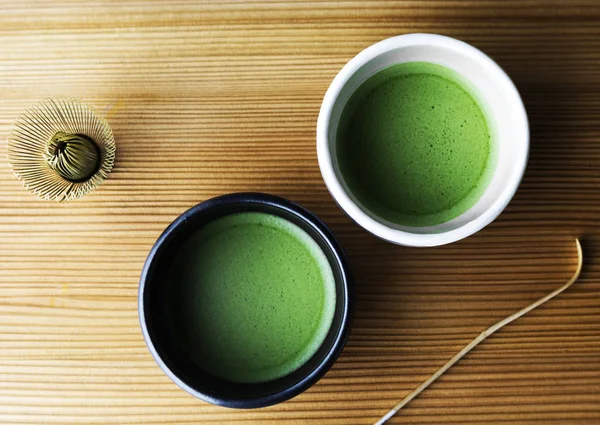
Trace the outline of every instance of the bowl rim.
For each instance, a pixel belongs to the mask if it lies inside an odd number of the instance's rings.
[[[333,233],[323,221],[303,207],[284,198],[269,194],[254,192],[242,192],[223,195],[208,199],[192,207],[177,217],[162,233],[153,245],[145,261],[140,278],[138,290],[138,316],[144,340],[153,358],[165,374],[176,384],[188,393],[204,401],[220,406],[243,409],[265,407],[285,401],[303,392],[319,380],[333,365],[341,353],[349,336],[354,312],[354,282],[344,250]],[[290,213],[302,220],[320,234],[329,247],[341,273],[341,284],[345,297],[345,302],[342,307],[340,327],[329,350],[321,362],[299,380],[281,391],[261,397],[246,399],[222,396],[217,397],[205,393],[191,386],[170,369],[160,356],[149,333],[146,317],[144,298],[146,283],[151,277],[151,267],[158,259],[162,249],[178,230],[194,216],[221,205],[252,204],[267,205]]]

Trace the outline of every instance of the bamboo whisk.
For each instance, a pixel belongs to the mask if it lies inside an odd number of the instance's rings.
[[[76,199],[95,189],[107,176],[113,167],[116,149],[113,135],[108,123],[82,100],[60,98],[58,99],[46,99],[28,109],[15,121],[8,140],[9,161],[14,173],[26,188],[43,199],[61,201]]]

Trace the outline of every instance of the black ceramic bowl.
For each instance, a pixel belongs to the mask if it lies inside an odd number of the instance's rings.
[[[290,399],[307,389],[321,378],[331,367],[341,352],[349,335],[354,303],[354,286],[343,250],[333,234],[323,222],[307,210],[285,199],[270,195],[255,193],[238,193],[218,197],[202,202],[179,216],[162,234],[151,249],[142,272],[139,289],[139,317],[144,338],[152,355],[160,367],[176,384],[189,393],[207,402],[233,408],[257,408],[271,405]],[[239,212],[263,212],[279,216],[292,222],[307,232],[319,245],[328,258],[334,274],[336,286],[336,304],[333,322],[324,342],[313,357],[297,370],[288,375],[273,381],[254,384],[239,384],[220,379],[208,373],[184,354],[181,343],[176,336],[179,332],[173,331],[165,301],[169,282],[166,276],[179,247],[194,231],[212,220],[225,215]]]

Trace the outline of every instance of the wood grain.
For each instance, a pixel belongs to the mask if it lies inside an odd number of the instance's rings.
[[[0,346],[0,424],[371,424],[483,329],[554,289],[569,277],[575,265],[574,236],[582,237],[585,259],[582,279],[564,294],[491,337],[389,422],[395,424],[596,424],[600,422],[600,172],[600,3],[596,1],[467,1],[224,2],[4,1],[0,1],[0,139],[6,139],[13,119],[27,106],[45,96],[82,97],[107,115],[117,142],[117,161],[112,175],[98,190],[82,200],[60,205],[37,200],[23,189],[7,168],[5,143],[0,144]],[[200,402],[176,387],[153,362],[140,333],[136,309],[137,282],[145,256],[161,231],[181,212],[207,198],[224,193],[251,190],[281,195],[312,209],[332,227],[347,250],[357,279],[358,303],[352,337],[337,364],[318,384],[294,400],[266,409],[242,411],[224,409]],[[315,123],[323,94],[340,67],[360,50],[383,38],[410,32],[435,32],[457,37],[486,51],[512,76],[523,96],[531,120],[532,148],[528,172],[512,204],[493,224],[467,240],[435,249],[408,249],[381,242],[353,224],[332,201],[321,180],[315,154]]]

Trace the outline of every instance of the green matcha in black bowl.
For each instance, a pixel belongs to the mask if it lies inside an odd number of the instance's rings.
[[[139,310],[142,329],[147,345],[158,364],[171,379],[190,394],[214,404],[237,408],[263,407],[289,399],[308,388],[326,373],[340,353],[349,334],[353,299],[353,288],[344,254],[331,231],[316,217],[306,210],[284,199],[264,194],[243,193],[227,195],[206,201],[184,213],[169,226],[154,245],[145,264],[140,283]]]

